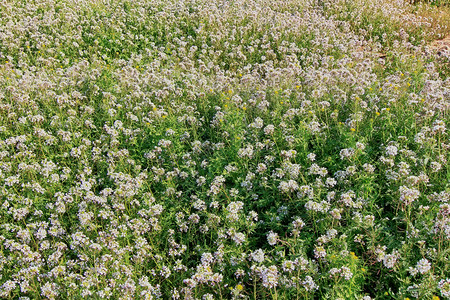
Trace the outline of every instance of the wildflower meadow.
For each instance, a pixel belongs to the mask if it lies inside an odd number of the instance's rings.
[[[450,6],[439,5],[440,1],[363,0],[1,0],[0,5],[0,299],[250,299],[433,299],[450,299],[450,169],[449,164],[450,46],[432,46],[450,36]]]

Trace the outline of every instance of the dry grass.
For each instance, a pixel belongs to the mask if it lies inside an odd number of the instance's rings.
[[[411,0],[410,3],[413,4],[425,3],[426,4],[436,6],[449,6],[450,4],[450,0]]]
[[[437,40],[442,39],[450,35],[450,1],[446,0],[440,2],[446,2],[448,5],[439,5],[441,6],[427,4],[427,1],[421,2],[418,4],[413,6],[414,12],[417,15],[423,18],[431,24],[431,28],[433,28],[434,35],[429,38],[432,40]]]

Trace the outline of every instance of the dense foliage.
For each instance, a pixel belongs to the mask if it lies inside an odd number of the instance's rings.
[[[11,299],[404,299],[408,298],[435,299],[450,297],[450,170],[449,165],[450,51],[435,53],[426,46],[429,40],[442,38],[448,29],[438,21],[419,15],[417,7],[402,1],[362,0],[205,0],[33,1],[5,0],[0,3],[0,297]]]

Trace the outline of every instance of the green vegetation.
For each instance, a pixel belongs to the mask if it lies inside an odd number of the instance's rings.
[[[428,47],[432,41],[448,36],[449,10],[424,3],[370,0],[182,1],[145,0],[131,1],[7,1],[0,3],[0,297],[7,299],[282,299],[443,299],[450,297],[450,170],[449,165],[450,51]]]

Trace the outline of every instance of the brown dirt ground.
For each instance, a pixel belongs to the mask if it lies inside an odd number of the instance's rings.
[[[429,49],[433,51],[436,51],[438,55],[444,51],[450,51],[450,35],[445,38],[440,40],[438,40],[434,41],[429,44]]]

